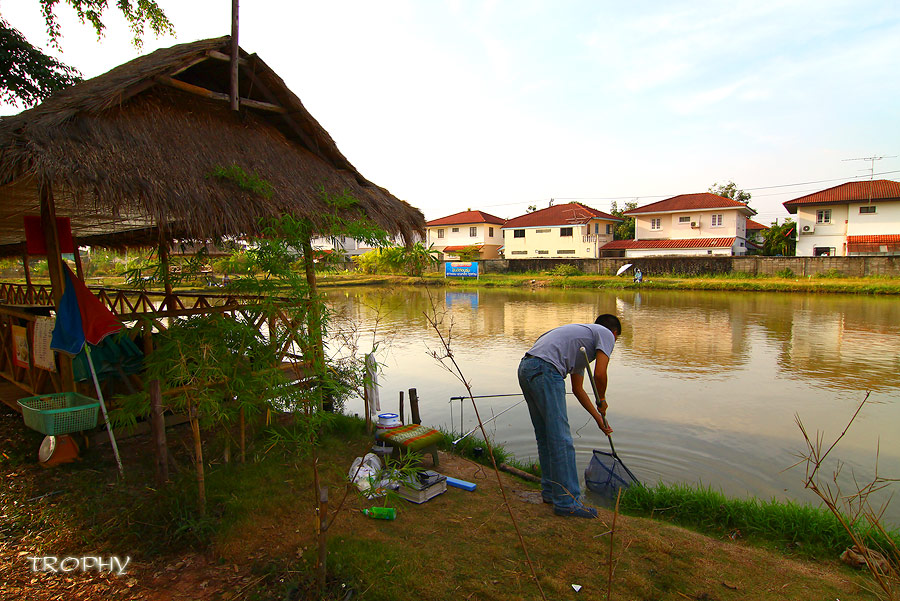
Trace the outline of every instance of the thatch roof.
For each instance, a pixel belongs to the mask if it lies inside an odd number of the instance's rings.
[[[259,57],[241,52],[240,98],[245,99],[238,114],[222,98],[229,90],[229,64],[223,54],[230,52],[230,36],[163,48],[49,97],[42,104],[14,116],[0,118],[0,254],[20,253],[24,236],[22,215],[39,215],[39,182],[50,183],[58,217],[71,217],[73,233],[79,243],[112,246],[154,244],[162,237],[200,239],[254,233],[260,218],[287,212],[315,220],[325,209],[321,191],[336,195],[347,192],[358,200],[359,210],[389,232],[411,240],[414,232],[425,233],[422,212],[365,179],[340,152],[332,139],[278,76]],[[271,197],[245,191],[229,180],[209,176],[215,168],[233,165],[258,176],[272,185]]]

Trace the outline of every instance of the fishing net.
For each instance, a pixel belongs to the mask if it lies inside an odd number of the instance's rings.
[[[611,501],[615,501],[619,490],[623,490],[639,482],[636,478],[617,456],[612,453],[594,449],[591,461],[585,471],[585,480],[588,490],[598,494]]]

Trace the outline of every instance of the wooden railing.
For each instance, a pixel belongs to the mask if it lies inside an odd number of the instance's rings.
[[[282,334],[277,356],[283,367],[288,364],[294,367],[303,362],[297,350],[300,343],[295,334],[306,326],[284,311],[277,308],[264,312],[258,297],[203,293],[174,293],[168,295],[162,292],[114,289],[94,286],[90,288],[97,298],[125,325],[128,335],[137,346],[147,353],[152,351],[154,334],[165,331],[175,320],[195,315],[219,313],[232,318],[240,318],[260,330],[277,331]],[[49,315],[54,306],[50,285],[31,285],[0,282],[0,377],[28,393],[24,396],[63,391],[65,385],[57,373],[40,367],[34,364],[35,326],[39,315]],[[27,340],[27,363],[21,351],[16,357],[16,342],[20,345],[23,334]],[[2,398],[9,405],[18,408],[6,398]],[[141,385],[140,381],[131,384]]]

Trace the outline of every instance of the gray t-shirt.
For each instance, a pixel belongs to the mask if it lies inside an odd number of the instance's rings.
[[[540,336],[527,354],[543,359],[555,367],[563,377],[573,373],[582,374],[587,365],[580,349],[584,347],[590,360],[594,361],[597,349],[610,357],[615,343],[615,337],[611,331],[603,326],[595,324],[568,324],[551,330]]]

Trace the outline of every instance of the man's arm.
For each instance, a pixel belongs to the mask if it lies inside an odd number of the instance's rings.
[[[573,372],[570,376],[572,384],[572,391],[580,403],[584,408],[595,420],[598,426],[604,433],[609,434],[612,432],[601,413],[605,411],[605,400],[601,407],[596,407],[591,401],[584,389],[584,376]]]

